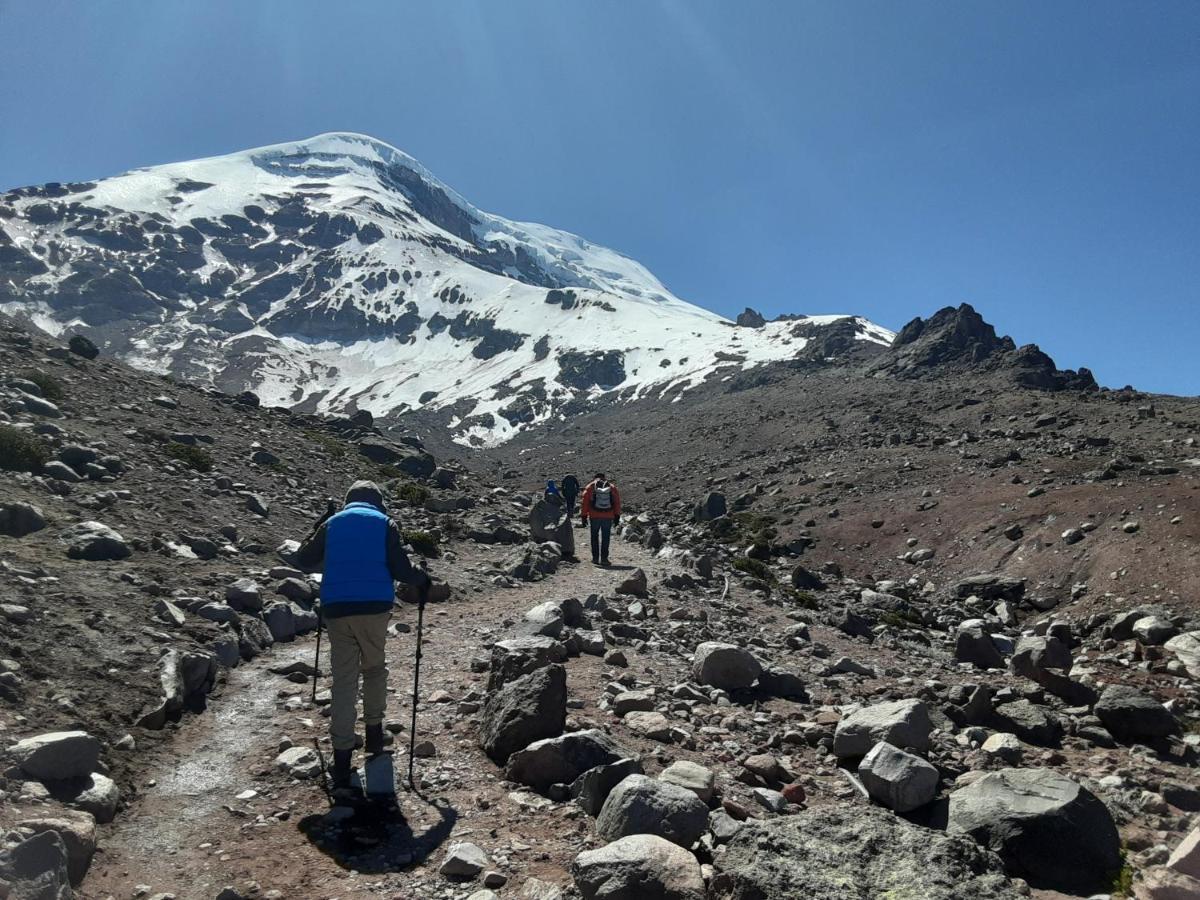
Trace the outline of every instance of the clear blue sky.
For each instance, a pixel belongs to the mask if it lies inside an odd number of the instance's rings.
[[[363,131],[407,150],[484,210],[567,229],[640,259],[680,296],[728,315],[748,304],[765,312],[853,312],[894,328],[945,305],[968,301],[1019,343],[1037,341],[1064,366],[1090,365],[1104,384],[1200,395],[1200,2],[1043,2],[768,2],[764,0],[429,0],[421,3],[192,0],[188,2],[0,0],[0,187],[103,176],[135,167],[226,152],[336,130]]]

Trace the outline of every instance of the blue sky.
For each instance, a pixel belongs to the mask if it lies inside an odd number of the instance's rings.
[[[1104,384],[1200,395],[1200,2],[766,2],[762,0],[431,0],[422,3],[283,0],[178,2],[0,2],[0,187],[90,177],[340,130],[364,132],[400,146],[483,209],[570,230],[634,256],[683,298],[732,316],[748,304],[765,312],[853,312],[897,329],[912,317],[967,300],[1018,343],[1037,342],[1064,366],[1089,365]]]

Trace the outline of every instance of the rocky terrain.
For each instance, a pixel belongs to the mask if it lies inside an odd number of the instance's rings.
[[[4,320],[0,333],[4,497],[0,498],[0,746],[2,750],[0,878],[12,897],[325,897],[742,900],[841,898],[1190,897],[1200,887],[1200,617],[1197,568],[1200,402],[1098,389],[1087,373],[1061,372],[1035,348],[1017,348],[964,306],[905,328],[892,349],[821,352],[698,386],[675,403],[610,404],[473,455],[417,415],[382,431],[367,414],[327,418],[136,371],[78,339],[69,346]],[[288,563],[294,544],[352,478],[383,481],[415,557],[423,556],[438,585],[426,614],[413,790],[400,789],[397,807],[335,803],[324,791],[326,678],[311,692],[315,584]],[[609,569],[570,562],[545,526],[537,486],[568,471],[611,473],[627,501]],[[416,611],[400,604],[391,631],[390,765],[398,782],[407,769]]]

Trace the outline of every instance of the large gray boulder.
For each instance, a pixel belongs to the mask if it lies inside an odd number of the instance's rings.
[[[7,885],[8,891],[7,895],[15,900],[73,900],[69,874],[67,850],[61,836],[53,831],[43,831],[24,840],[8,850],[0,850],[0,885]]]
[[[488,689],[493,690],[539,668],[564,661],[568,656],[565,645],[549,636],[537,635],[509,639],[497,642],[491,649]]]
[[[1177,635],[1166,642],[1164,648],[1173,653],[1191,677],[1195,679],[1200,679],[1200,631],[1192,631]]]
[[[591,817],[598,816],[606,799],[614,787],[631,774],[645,774],[641,762],[635,758],[626,758],[613,763],[594,767],[584,772],[571,784],[570,793],[575,799],[578,806]]]
[[[20,768],[28,775],[39,780],[62,780],[81,777],[91,774],[98,765],[101,746],[97,739],[84,731],[65,731],[48,733],[24,739],[9,748],[9,754]]]
[[[575,552],[574,537],[574,529],[570,518],[567,514],[565,505],[553,503],[542,498],[537,500],[530,509],[528,520],[531,537],[535,542],[542,543],[549,541],[559,544],[565,555],[573,556]]]
[[[547,791],[552,784],[570,785],[583,773],[598,766],[609,765],[632,756],[606,734],[596,728],[536,741],[512,755],[507,764],[505,776],[508,780],[527,785],[541,792]]]
[[[1156,739],[1175,733],[1178,727],[1174,715],[1164,706],[1153,698],[1130,686],[1113,684],[1104,689],[1094,707],[1094,712],[1111,734],[1121,740]]]
[[[131,549],[120,534],[111,528],[97,521],[86,521],[67,528],[61,533],[60,540],[66,545],[68,558],[92,561],[104,561],[124,559],[131,555]]]
[[[960,662],[970,663],[978,668],[985,669],[1003,668],[1004,660],[981,619],[969,619],[960,624],[956,633],[955,650],[955,659]]]
[[[1000,860],[968,838],[948,835],[911,824],[878,807],[823,807],[776,819],[745,823],[729,841],[726,852],[713,860],[716,872],[710,886],[709,900],[882,900],[1017,900],[1021,895],[1004,874]]]
[[[481,747],[496,764],[504,765],[511,755],[537,741],[561,735],[565,724],[567,692],[565,669],[559,664],[539,668],[492,691],[488,696],[483,709],[480,727]]]
[[[727,515],[727,504],[725,496],[718,492],[710,492],[694,509],[694,517],[696,521],[709,521]]]
[[[0,502],[0,534],[16,538],[20,538],[45,528],[47,523],[44,515],[41,509],[35,505],[27,503],[14,501]]]
[[[1026,636],[1021,637],[1018,641],[1013,655],[1009,662],[1009,668],[1015,674],[1037,680],[1040,672],[1049,669],[1055,669],[1070,672],[1073,662],[1070,650],[1062,641],[1053,636]]]
[[[228,605],[237,611],[245,613],[260,613],[263,608],[263,591],[260,585],[252,578],[244,577],[236,580],[227,586],[225,592],[225,598]]]
[[[1075,781],[1048,769],[999,769],[950,794],[947,832],[967,834],[1001,856],[1010,874],[1023,878],[1035,887],[1083,893],[1108,885],[1121,864],[1119,836],[1113,818],[1102,802]]]
[[[692,674],[694,681],[726,690],[740,690],[750,687],[762,672],[762,666],[750,652],[733,644],[717,642],[703,642],[696,648],[693,659]]]
[[[52,834],[58,837],[65,849],[67,878],[72,885],[79,885],[83,880],[90,866],[97,847],[97,832],[95,819],[90,814],[64,811],[52,816],[24,820],[19,823],[20,827],[29,829],[36,834]],[[17,893],[16,898],[35,896]]]
[[[631,775],[614,787],[605,802],[596,821],[596,830],[601,837],[610,841],[634,834],[653,834],[689,849],[708,828],[708,807],[689,789],[643,775]]]
[[[1058,716],[1045,707],[1023,699],[1004,704],[996,708],[989,722],[997,730],[1014,734],[1024,742],[1040,746],[1053,747],[1059,744],[1063,731],[1063,725]]]
[[[864,757],[876,743],[885,741],[898,748],[924,752],[928,747],[932,725],[926,705],[916,698],[877,704],[860,709],[842,718],[835,729],[833,752],[838,758]]]
[[[938,770],[924,759],[899,749],[886,742],[879,742],[867,755],[859,765],[858,773],[870,796],[878,802],[897,812],[907,812],[918,808],[932,801],[937,791],[940,778]]]
[[[691,853],[671,842],[651,834],[639,834],[624,837],[599,849],[582,852],[573,862],[571,870],[576,886],[585,900],[706,900],[705,886],[699,863]]]

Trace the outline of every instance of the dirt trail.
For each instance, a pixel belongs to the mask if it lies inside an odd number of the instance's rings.
[[[570,881],[564,867],[586,839],[591,827],[570,804],[553,807],[536,796],[504,789],[500,770],[478,750],[472,716],[456,712],[458,702],[475,690],[481,697],[486,676],[470,672],[470,660],[529,608],[547,599],[611,592],[633,567],[643,567],[651,577],[662,568],[643,547],[622,543],[614,547],[614,567],[605,570],[586,563],[564,566],[548,579],[511,588],[481,587],[426,610],[418,738],[433,741],[436,757],[416,760],[419,793],[405,791],[416,609],[399,606],[393,621],[400,630],[389,639],[390,690],[388,721],[406,726],[396,737],[394,759],[401,814],[357,815],[345,823],[346,809],[331,810],[328,798],[314,781],[292,781],[274,769],[282,738],[307,747],[325,735],[326,719],[308,703],[308,689],[266,671],[292,659],[312,660],[312,638],[277,648],[266,657],[233,670],[208,713],[185,720],[160,766],[146,773],[142,795],[101,835],[100,848],[81,894],[88,899],[168,892],[181,900],[210,900],[229,885],[246,895],[297,898],[466,897],[481,885],[452,885],[436,873],[445,847],[455,840],[472,840],[491,853],[497,869],[513,878],[503,894],[516,893],[527,876],[537,876],[565,887]],[[595,657],[583,657],[568,662],[570,696],[593,695],[604,682],[603,663]],[[471,547],[454,562],[455,567],[482,570],[491,553]],[[441,690],[449,700],[430,701]],[[594,701],[575,704],[594,709]]]

